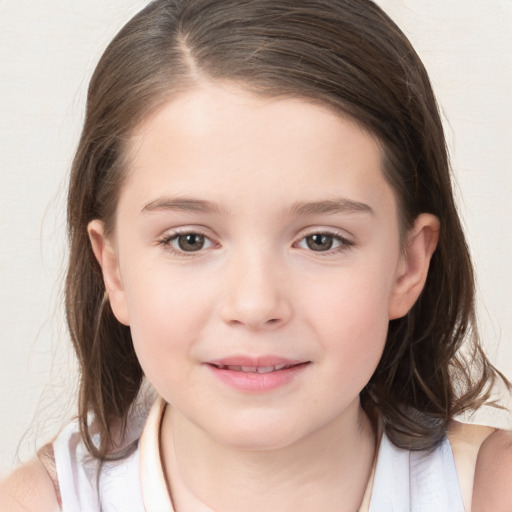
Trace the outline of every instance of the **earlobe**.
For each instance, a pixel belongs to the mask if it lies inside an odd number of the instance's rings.
[[[103,221],[96,219],[88,223],[88,233],[93,252],[101,268],[104,282],[106,290],[112,310],[118,321],[125,325],[129,325],[129,316],[124,288],[120,272],[117,254],[114,246],[112,242],[105,234]]]
[[[413,227],[408,234],[406,248],[400,262],[390,300],[388,314],[390,320],[405,316],[412,307],[421,293],[425,284],[432,255],[436,248],[439,236],[439,219],[433,215],[424,213],[418,216]]]

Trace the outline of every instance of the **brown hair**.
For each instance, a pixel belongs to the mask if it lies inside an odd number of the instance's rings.
[[[438,216],[441,226],[440,237],[423,293],[406,317],[390,321],[387,342],[379,366],[361,394],[361,404],[372,417],[382,417],[388,437],[398,446],[413,449],[433,448],[443,437],[453,415],[477,407],[488,399],[490,387],[498,374],[482,352],[475,327],[473,269],[454,201],[443,128],[427,73],[407,38],[377,5],[367,0],[155,0],[132,19],[111,42],[97,66],[89,87],[85,124],[72,169],[68,202],[68,224],[71,250],[66,285],[67,320],[81,369],[79,415],[83,437],[92,455],[105,460],[114,449],[113,422],[126,426],[128,412],[139,392],[143,375],[132,345],[130,329],[116,321],[105,296],[101,272],[88,242],[87,225],[93,219],[103,219],[108,234],[115,228],[115,212],[127,165],[123,160],[129,135],[142,119],[168,99],[201,80],[237,82],[259,95],[301,97],[324,105],[352,119],[376,136],[384,148],[384,173],[396,193],[404,232],[422,211]],[[98,447],[92,442],[86,416],[93,411],[102,441]],[[470,344],[471,372],[459,349],[466,339]]]

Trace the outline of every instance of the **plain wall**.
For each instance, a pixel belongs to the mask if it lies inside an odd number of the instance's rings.
[[[72,415],[76,374],[62,315],[62,283],[66,251],[65,220],[65,182],[83,117],[86,85],[102,50],[125,21],[147,2],[143,0],[15,0],[0,2],[0,228],[0,322],[1,330],[0,367],[0,473],[12,467],[21,440],[20,457],[30,454]],[[379,0],[380,4],[409,36],[428,69],[442,108],[457,182],[456,190],[478,276],[481,329],[487,352],[500,369],[512,378],[512,235],[510,227],[512,216],[512,57],[512,0]],[[505,416],[489,414],[480,421],[506,425]]]

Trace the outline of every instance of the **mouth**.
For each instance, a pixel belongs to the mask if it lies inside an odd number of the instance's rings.
[[[273,390],[285,386],[299,378],[304,372],[305,368],[311,364],[311,361],[306,361],[292,360],[273,357],[259,358],[242,358],[237,357],[208,362],[207,365],[211,370],[213,375],[217,377],[220,381],[230,387],[244,392],[259,393]]]
[[[236,372],[266,374],[288,369],[294,367],[307,364],[310,362],[304,362],[300,363],[296,363],[282,364],[262,366],[249,366],[221,364],[209,363],[213,366],[220,370],[226,370]]]

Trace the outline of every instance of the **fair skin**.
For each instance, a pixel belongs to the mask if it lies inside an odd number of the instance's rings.
[[[164,423],[163,452],[177,510],[353,510],[360,505],[374,454],[374,434],[359,404],[359,394],[381,358],[389,319],[404,316],[421,291],[437,235],[437,219],[422,214],[410,235],[407,257],[401,250],[396,199],[381,170],[382,151],[374,139],[358,127],[323,108],[295,99],[261,99],[233,86],[204,85],[168,103],[142,125],[131,140],[130,173],[120,198],[114,238],[106,239],[101,222],[91,223],[90,233],[116,318],[131,328],[137,354],[148,379],[173,408]],[[252,370],[240,380],[239,366],[269,368],[277,361],[294,362],[298,370],[282,384],[276,375],[259,376]],[[236,386],[226,382],[224,376],[235,373]]]
[[[472,512],[506,512],[510,511],[512,500],[512,432],[498,430],[485,440],[479,452],[475,472],[473,502]]]
[[[407,251],[402,250],[396,199],[381,170],[382,152],[374,138],[350,121],[300,99],[261,99],[235,86],[204,83],[169,102],[139,126],[130,141],[129,173],[121,192],[114,234],[108,238],[99,219],[89,225],[90,240],[102,270],[112,309],[119,321],[131,328],[135,349],[148,380],[171,406],[165,416],[161,437],[163,461],[177,511],[354,511],[360,505],[374,456],[374,432],[359,403],[359,394],[377,366],[385,343],[388,320],[407,314],[423,287],[439,230],[437,218],[422,213],[405,237]]]
[[[2,482],[0,482],[0,510],[7,512],[56,512],[60,510],[54,488],[51,480],[43,464],[37,459],[33,459],[17,469]]]

